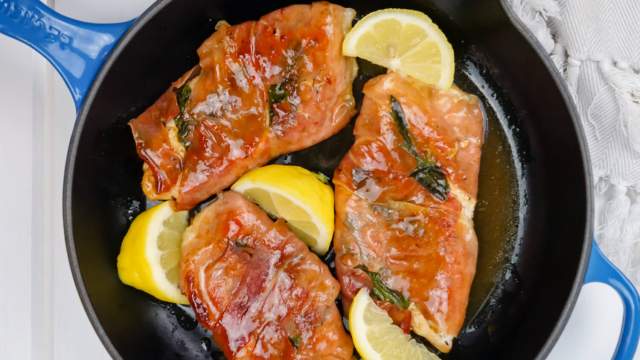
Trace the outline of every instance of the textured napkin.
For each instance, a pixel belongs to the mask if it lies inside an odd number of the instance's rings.
[[[640,0],[509,0],[511,7],[539,41],[550,56],[565,79],[576,103],[587,140],[592,164],[595,187],[594,191],[596,203],[595,236],[606,255],[640,288]]]

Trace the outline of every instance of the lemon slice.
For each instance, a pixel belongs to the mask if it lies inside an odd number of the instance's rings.
[[[422,359],[433,360],[440,359],[423,345],[414,340],[411,336],[404,333],[401,328],[393,324],[392,320],[386,312],[376,305],[369,295],[368,289],[362,287],[354,298],[349,311],[349,326],[355,347],[364,360],[385,360],[389,359],[400,360],[404,359],[411,360],[418,360]]]
[[[426,83],[445,89],[452,86],[455,66],[453,49],[446,37],[427,15],[419,11],[402,9],[385,9],[370,13],[358,22],[346,36],[343,43],[343,54],[347,56],[359,57],[399,73],[413,77]]]
[[[329,249],[334,229],[334,195],[331,187],[323,181],[322,177],[301,167],[288,165],[268,165],[251,171],[240,178],[231,188],[255,202],[270,215],[284,219],[291,230],[315,252],[321,255],[325,254]]]
[[[188,211],[174,211],[169,202],[164,202],[140,214],[135,218],[123,240],[117,260],[118,273],[122,282],[138,289],[144,291],[161,300],[174,303],[188,304],[188,300],[182,293],[178,286],[179,280],[179,266],[181,251],[182,234],[188,223]]]

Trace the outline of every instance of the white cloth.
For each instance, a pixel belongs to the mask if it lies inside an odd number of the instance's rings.
[[[587,139],[593,169],[596,212],[595,225],[595,236],[606,255],[640,288],[640,0],[509,0],[512,8],[545,48],[564,77],[576,103]]]

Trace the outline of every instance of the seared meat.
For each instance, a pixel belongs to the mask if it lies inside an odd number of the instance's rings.
[[[189,209],[210,196],[226,188],[242,174],[282,154],[306,148],[330,137],[344,127],[355,112],[351,86],[357,70],[354,59],[341,56],[341,46],[345,33],[350,29],[355,11],[325,2],[308,5],[293,5],[273,12],[256,21],[233,26],[221,22],[213,35],[198,48],[199,64],[174,83],[157,102],[130,123],[139,156],[145,161],[142,188],[149,199],[174,199],[177,209]]]
[[[360,288],[381,284],[372,277],[381,279],[386,290],[401,295],[406,301],[389,302],[379,295],[378,301],[402,327],[425,337],[441,351],[447,352],[463,324],[470,289],[476,266],[477,242],[472,219],[475,206],[483,130],[481,106],[477,98],[458,89],[439,90],[392,73],[371,79],[364,87],[365,99],[354,129],[356,141],[336,171],[333,179],[336,189],[336,230],[334,240],[337,271],[342,288],[343,300],[347,306]]]
[[[327,266],[298,239],[280,219],[274,223],[262,210],[236,192],[225,192],[214,202],[197,215],[184,234],[181,265],[181,286],[196,313],[198,321],[212,332],[214,339],[230,359],[351,359],[353,349],[350,336],[345,332],[335,301],[339,293],[339,284],[331,275]]]

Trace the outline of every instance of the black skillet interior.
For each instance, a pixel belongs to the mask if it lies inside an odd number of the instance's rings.
[[[566,317],[566,308],[572,303],[582,274],[589,209],[586,176],[579,138],[560,88],[526,39],[511,24],[497,0],[379,1],[354,0],[336,2],[357,9],[359,17],[377,8],[396,7],[420,9],[432,17],[453,43],[457,59],[456,84],[481,97],[489,116],[487,141],[483,150],[479,200],[475,217],[480,254],[466,325],[446,359],[512,358],[531,359],[548,351]],[[170,83],[197,62],[195,49],[213,30],[215,23],[222,18],[233,24],[256,18],[291,2],[283,1],[163,0],[146,12],[123,40],[99,76],[80,115],[69,152],[65,190],[65,224],[71,264],[81,296],[91,320],[112,357],[130,359],[223,358],[193,320],[188,308],[164,304],[119,282],[115,262],[122,238],[132,218],[146,207],[140,188],[141,166],[126,122],[150,105]],[[305,151],[280,158],[279,162],[293,163],[330,174],[352,142],[351,125],[335,137]],[[361,73],[354,87],[357,93],[366,79],[381,70],[361,62]]]

